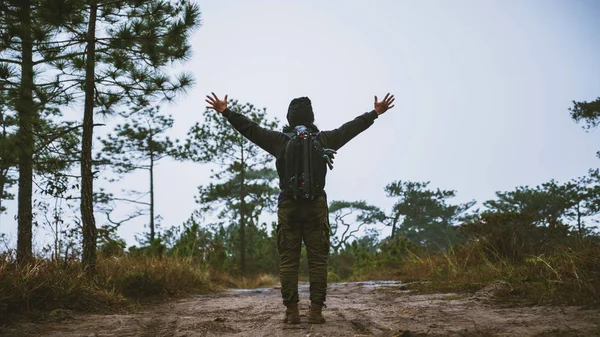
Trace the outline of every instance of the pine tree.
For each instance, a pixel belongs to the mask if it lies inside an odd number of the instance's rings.
[[[16,144],[16,130],[17,122],[16,117],[5,104],[5,98],[4,91],[0,91],[0,215],[7,210],[2,203],[3,200],[12,200],[15,196],[10,192],[10,188],[17,182],[14,176],[18,161]]]
[[[138,107],[133,109],[131,113],[125,115],[127,122],[116,126],[114,134],[109,134],[105,139],[101,141],[103,146],[98,155],[98,160],[110,167],[118,174],[126,174],[141,170],[147,170],[149,175],[149,202],[126,199],[118,199],[147,206],[149,210],[149,240],[151,244],[155,242],[156,237],[155,220],[155,191],[154,187],[156,166],[160,160],[170,155],[174,149],[174,143],[163,134],[172,127],[173,123],[171,116],[160,115],[159,106],[153,107]]]
[[[217,165],[220,169],[212,174],[211,179],[218,181],[207,186],[200,186],[196,202],[201,205],[200,212],[204,214],[216,211],[220,226],[234,226],[239,234],[239,243],[240,269],[241,273],[246,273],[246,252],[250,248],[246,246],[246,226],[258,226],[258,219],[262,212],[273,210],[278,189],[274,184],[278,176],[276,171],[271,167],[273,160],[271,156],[249,141],[238,132],[220,115],[211,110],[206,110],[204,114],[204,122],[195,124],[188,133],[188,138],[185,144],[179,148],[179,158],[204,163],[212,163]],[[271,129],[277,128],[277,121],[268,121],[266,117],[266,109],[259,110],[249,103],[241,105],[236,101],[232,101],[229,106],[230,110],[243,114],[263,127]]]
[[[360,239],[355,235],[365,226],[380,223],[384,223],[386,216],[378,207],[368,204],[364,201],[357,201],[353,202],[343,201],[332,201],[329,206],[330,218],[333,220],[330,222],[331,230],[331,247],[336,255],[345,246],[350,243],[349,239]]]
[[[69,97],[60,76],[42,76],[46,70],[45,66],[50,62],[63,56],[72,41],[56,39],[60,29],[55,25],[61,18],[49,15],[49,10],[57,0],[9,0],[0,2],[0,89],[5,100],[4,107],[16,112],[15,119],[17,126],[16,134],[9,142],[7,133],[4,140],[13,144],[17,151],[10,153],[10,160],[3,161],[3,171],[8,173],[15,164],[18,169],[18,227],[17,260],[21,262],[29,262],[32,257],[32,228],[33,218],[32,203],[34,170],[35,166],[34,156],[40,150],[36,148],[36,139],[48,138],[48,135],[38,133],[42,129],[47,130],[43,113],[57,114],[58,110],[51,107],[66,103]],[[3,174],[3,187],[12,181]],[[75,23],[77,18],[68,18]],[[4,118],[3,123],[8,121]]]
[[[392,240],[397,235],[402,235],[417,244],[430,249],[446,249],[457,242],[458,237],[453,227],[463,213],[474,205],[474,201],[457,205],[451,205],[447,203],[448,199],[455,197],[457,191],[442,190],[438,189],[434,190],[428,189],[429,182],[409,182],[397,181],[389,184],[384,188],[389,197],[398,198],[389,217],[392,220]]]
[[[166,72],[167,67],[175,62],[188,59],[190,55],[189,35],[199,24],[199,7],[188,0],[167,1],[163,0],[136,1],[126,0],[88,0],[83,8],[76,7],[82,1],[62,0],[71,5],[68,9],[82,14],[87,25],[80,22],[64,26],[70,40],[81,42],[73,48],[73,57],[57,59],[53,64],[62,74],[76,83],[82,83],[84,103],[81,157],[81,214],[83,234],[83,252],[82,261],[86,269],[94,270],[96,261],[96,238],[97,232],[93,208],[93,187],[94,177],[92,156],[94,113],[98,112],[108,115],[128,105],[146,105],[155,98],[171,100],[180,92],[189,88],[193,82],[191,74],[183,73],[175,77]]]

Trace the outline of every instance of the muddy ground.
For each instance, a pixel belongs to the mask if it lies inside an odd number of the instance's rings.
[[[306,312],[308,308],[308,284],[300,283],[302,324],[290,325],[282,323],[283,311],[278,287],[249,290],[229,290],[220,294],[196,296],[182,300],[145,308],[138,312],[122,315],[69,315],[64,321],[51,323],[23,323],[7,328],[0,328],[0,335],[5,336],[299,336],[307,337],[328,336],[591,336],[600,335],[600,311],[577,307],[553,307],[545,306],[523,307],[508,307],[493,303],[489,298],[501,284],[489,287],[473,295],[441,294],[416,295],[395,281],[329,284],[327,307],[324,312],[327,323],[320,325],[311,325],[306,322]]]

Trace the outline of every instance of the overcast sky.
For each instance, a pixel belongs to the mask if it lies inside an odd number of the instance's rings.
[[[373,108],[373,96],[392,92],[396,97],[395,107],[378,118],[374,125],[340,150],[327,181],[329,200],[363,200],[387,209],[394,203],[385,196],[384,186],[393,181],[431,181],[430,187],[457,190],[456,202],[493,199],[496,191],[511,190],[520,185],[537,185],[552,179],[564,181],[586,174],[588,169],[600,166],[594,153],[600,149],[599,132],[585,133],[568,115],[572,100],[593,100],[600,95],[600,1],[589,0],[449,1],[215,1],[198,1],[202,12],[202,26],[192,37],[194,55],[184,68],[194,73],[197,83],[191,91],[163,109],[176,119],[171,136],[184,137],[190,126],[200,119],[205,106],[204,96],[212,91],[267,109],[268,115],[284,121],[289,103],[294,97],[309,96],[312,102],[319,129],[332,129]],[[200,164],[163,161],[156,172],[157,211],[163,218],[163,227],[182,224],[196,207],[193,199],[198,185],[208,183],[208,168]],[[11,234],[16,242],[15,202],[6,214],[2,215],[0,231]],[[133,234],[144,231],[142,220],[122,226],[119,234],[134,245]],[[147,179],[143,173],[124,180],[123,186],[144,188]]]

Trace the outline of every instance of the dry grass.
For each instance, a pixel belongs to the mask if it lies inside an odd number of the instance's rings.
[[[214,288],[210,281],[209,271],[201,265],[192,264],[189,260],[181,258],[131,257],[122,257],[120,258],[110,258],[103,260],[99,264],[93,283],[98,287],[119,293],[128,298],[137,300],[150,299],[159,299],[182,296],[189,293],[204,293],[212,291]]]
[[[500,280],[508,283],[509,287],[497,294],[497,299],[508,301],[525,301],[540,304],[559,304],[600,305],[600,244],[592,242],[580,242],[577,246],[565,247],[558,246],[545,254],[528,256],[520,263],[508,260],[497,254],[490,254],[490,248],[481,243],[471,242],[447,253],[430,253],[412,254],[408,252],[403,260],[398,262],[397,268],[363,270],[361,274],[354,276],[354,280],[379,279],[396,279],[405,282],[416,282],[408,286],[423,293],[446,292],[474,292],[489,284]]]
[[[226,281],[220,277],[212,277],[207,269],[195,264],[188,260],[178,258],[122,257],[116,258],[99,259],[96,273],[92,276],[84,274],[79,263],[60,264],[45,260],[38,260],[29,265],[21,266],[5,261],[0,261],[0,317],[7,319],[9,313],[17,315],[33,311],[47,312],[58,309],[64,309],[82,312],[103,312],[124,309],[143,303],[177,297],[192,293],[205,293],[217,291]],[[234,283],[250,286],[269,283],[271,279],[265,276],[255,278],[243,279]]]
[[[0,261],[0,318],[8,319],[9,313],[17,315],[33,311],[49,312],[53,310],[62,309],[84,312],[106,312],[122,310],[142,304],[180,297],[193,293],[206,293],[217,292],[224,287],[251,288],[269,286],[278,283],[278,277],[264,274],[252,277],[234,277],[225,273],[214,271],[189,259],[171,257],[167,258],[143,257],[120,257],[98,259],[97,269],[95,275],[86,275],[78,262],[66,264],[43,260],[38,260],[33,264],[22,266],[6,261]]]
[[[275,275],[266,274],[262,274],[254,276],[245,277],[237,276],[233,276],[223,272],[215,271],[211,273],[211,281],[216,284],[229,288],[251,289],[256,288],[271,286],[277,284],[279,281],[279,277]]]

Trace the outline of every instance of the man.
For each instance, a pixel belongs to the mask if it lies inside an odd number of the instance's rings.
[[[222,114],[232,126],[248,139],[276,158],[276,166],[280,179],[281,192],[279,196],[278,209],[277,244],[280,257],[280,276],[283,304],[287,307],[284,322],[292,324],[300,323],[298,308],[298,274],[302,240],[306,245],[309,270],[310,294],[311,303],[308,316],[308,323],[319,324],[326,322],[321,312],[326,298],[328,257],[330,242],[330,231],[328,215],[328,206],[324,186],[326,167],[323,163],[322,173],[323,181],[314,198],[305,199],[291,196],[286,176],[285,150],[291,139],[288,133],[298,126],[304,126],[314,133],[318,132],[317,140],[324,148],[336,151],[357,135],[371,126],[377,117],[393,107],[394,97],[388,93],[380,103],[375,95],[374,109],[357,117],[334,130],[320,132],[314,124],[314,115],[310,101],[306,96],[291,100],[287,115],[288,126],[284,127],[284,132],[268,130],[242,115],[227,109],[227,94],[222,101],[213,93],[206,96],[207,108],[213,109]]]

